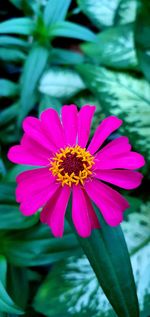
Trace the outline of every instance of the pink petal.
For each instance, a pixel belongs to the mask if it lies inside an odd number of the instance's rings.
[[[55,179],[51,173],[48,168],[39,168],[37,169],[25,171],[21,173],[17,176],[16,180],[18,184],[16,191],[16,198],[17,202],[22,202],[20,201],[25,200],[31,195],[35,195],[33,194],[39,192],[42,190],[47,187],[51,186],[51,184],[55,182]]]
[[[141,183],[143,176],[141,173],[133,171],[123,170],[99,170],[95,172],[95,177],[120,187],[126,189],[133,189],[139,186]]]
[[[49,158],[52,154],[52,152],[44,147],[44,146],[40,144],[31,138],[25,133],[24,134],[21,140],[21,145],[30,151],[35,152],[36,157],[37,156],[39,155],[43,157],[43,155],[46,159]]]
[[[127,137],[123,136],[122,136],[118,138],[117,138],[110,142],[105,146],[96,154],[96,158],[101,159],[99,158],[105,157],[102,155],[112,156],[120,154],[127,152],[131,150],[131,146]]]
[[[59,116],[57,112],[53,109],[47,109],[41,113],[40,120],[41,118],[43,128],[46,132],[49,137],[49,138],[53,144],[57,149],[65,146],[65,137],[62,125],[61,124]]]
[[[49,162],[47,157],[42,156],[39,152],[36,156],[35,151],[31,150],[30,151],[26,148],[25,147],[20,145],[16,145],[16,146],[11,147],[7,155],[9,160],[15,163],[20,164],[34,165],[41,166],[45,166],[49,165]]]
[[[93,218],[93,212],[94,214],[93,208],[89,200],[84,192],[81,187],[82,186],[75,186],[77,185],[73,186],[73,195],[72,210],[72,214],[73,222],[79,235],[85,238],[86,237],[88,237],[91,233],[92,228],[96,227],[97,229],[98,225],[98,221],[96,215]]]
[[[99,159],[96,158],[95,161],[94,169],[96,170],[107,169],[113,169],[117,168],[130,169],[132,170],[137,169],[145,165],[145,161],[143,156],[141,154],[134,152],[127,152],[129,153],[125,153],[118,155],[110,157],[103,155],[103,158]]]
[[[91,198],[100,210],[106,222],[111,226],[115,226],[119,224],[123,219],[123,212],[127,207],[128,209],[129,205],[125,198],[123,197],[117,192],[108,186],[95,179],[91,180],[93,181],[86,182],[85,187],[85,189],[90,198]]]
[[[62,237],[64,229],[64,219],[66,210],[70,195],[70,188],[67,186],[63,186],[65,187],[60,187],[55,194],[56,195],[53,195],[44,207],[41,213],[41,221],[48,224],[48,225],[51,229],[54,236],[57,237]]]
[[[86,200],[88,211],[89,216],[91,224],[91,229],[96,229],[100,228],[100,224],[98,220],[97,216],[92,205],[91,201],[88,196],[85,190],[84,189],[84,193]]]
[[[83,106],[79,112],[78,119],[78,143],[81,147],[85,148],[88,141],[90,133],[90,129],[93,116],[96,108],[95,106],[94,106],[87,105]]]
[[[71,146],[76,144],[77,133],[78,115],[77,107],[74,105],[66,105],[62,107],[62,113],[61,111],[62,117],[62,122],[64,130],[66,143],[67,145],[71,145]]]
[[[52,152],[54,152],[58,149],[57,148],[53,143],[49,136],[50,135],[47,135],[44,129],[40,120],[36,118],[32,117],[26,117],[24,121],[23,122],[23,128],[27,135],[35,141],[40,144],[47,149]]]
[[[33,214],[41,207],[45,204],[56,191],[60,186],[60,185],[54,183],[40,190],[40,188],[39,186],[39,190],[35,191],[26,197],[26,200],[24,195],[24,198],[20,206],[20,210],[25,216],[29,216]]]
[[[96,130],[94,135],[88,148],[91,154],[94,154],[100,147],[103,143],[108,137],[109,135],[121,126],[122,122],[123,121],[114,116],[108,116],[110,117],[105,118],[101,123]]]

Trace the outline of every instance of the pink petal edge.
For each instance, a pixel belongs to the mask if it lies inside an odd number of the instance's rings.
[[[40,116],[41,124],[47,136],[48,137],[55,148],[56,149],[58,149],[65,146],[65,137],[63,128],[61,123],[60,118],[56,110],[50,108],[43,111]]]
[[[62,123],[64,130],[65,138],[67,146],[68,145],[72,146],[76,144],[77,136],[78,117],[78,113],[77,108],[75,105],[64,105],[62,108],[61,113],[62,119]]]
[[[70,195],[70,188],[67,186],[63,186],[65,187],[60,187],[53,196],[49,199],[47,203],[44,207],[41,213],[41,218],[40,216],[41,221],[47,224],[51,228],[52,232],[55,237],[61,237],[63,236],[64,226],[64,222],[65,214]]]
[[[124,189],[126,189],[130,190],[136,188],[141,184],[143,177],[143,176],[141,173],[133,171],[127,170],[98,170],[96,171],[95,172],[95,178],[97,178],[101,180],[112,184],[120,187]]]
[[[108,136],[122,125],[122,120],[114,116],[110,116],[106,118],[105,118],[97,128],[91,141],[88,148],[88,152],[89,150],[91,154],[94,154],[100,147],[103,143],[108,137]]]
[[[91,125],[93,116],[94,116],[94,111],[95,113],[96,108],[95,106],[85,105],[80,109],[78,116],[78,143],[82,148],[86,147],[87,143],[89,138]]]
[[[129,206],[129,205],[125,198],[116,191],[114,190],[110,187],[95,179],[94,179],[90,181],[87,181],[85,185],[85,189],[87,193],[91,199],[97,206],[100,210],[106,222],[111,226],[117,226],[123,219],[123,211],[125,211]]]
[[[119,168],[133,170],[140,168],[145,165],[145,161],[143,156],[140,154],[136,152],[126,152],[128,153],[123,153],[119,155],[107,157],[106,158],[104,154],[103,156],[97,158],[96,156],[95,161],[94,169],[96,170],[109,169],[121,169]]]

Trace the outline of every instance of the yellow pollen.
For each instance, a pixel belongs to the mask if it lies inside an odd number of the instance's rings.
[[[91,176],[92,172],[91,170],[94,163],[94,158],[86,148],[82,148],[78,145],[72,147],[67,146],[66,148],[61,148],[50,161],[50,167],[49,169],[56,178],[57,182],[61,182],[62,186],[67,185],[70,187],[74,184],[76,185],[80,184],[84,185],[84,181],[90,176]]]

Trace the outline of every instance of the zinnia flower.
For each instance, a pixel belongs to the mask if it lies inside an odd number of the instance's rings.
[[[20,203],[20,210],[25,216],[29,216],[33,214],[42,207],[40,218],[42,222],[47,224],[51,229],[54,236],[59,237],[63,236],[64,226],[64,219],[66,210],[71,193],[72,193],[72,219],[75,227],[79,235],[83,237],[89,236],[92,229],[99,228],[99,222],[92,205],[92,201],[96,204],[103,216],[107,224],[111,226],[117,226],[123,219],[123,213],[129,206],[127,200],[118,192],[105,183],[109,183],[125,189],[133,189],[140,185],[142,178],[142,174],[134,170],[141,167],[146,163],[142,155],[132,151],[127,137],[123,136],[117,138],[102,147],[103,143],[109,136],[113,132],[121,126],[122,120],[114,116],[110,116],[103,120],[96,130],[91,142],[87,145],[90,133],[90,128],[95,109],[95,106],[84,105],[78,113],[76,105],[64,106],[62,109],[60,119],[57,112],[52,108],[43,111],[39,119],[32,117],[27,117],[23,123],[24,134],[21,141],[21,145],[14,146],[9,150],[8,157],[14,163],[24,164],[38,166],[37,168],[23,172],[17,176],[16,200]]]

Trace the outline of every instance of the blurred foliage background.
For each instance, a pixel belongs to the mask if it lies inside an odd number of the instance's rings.
[[[49,228],[39,223],[39,214],[27,218],[22,216],[15,201],[15,175],[28,168],[24,166],[15,166],[8,161],[6,155],[9,147],[19,142],[22,135],[21,122],[29,114],[37,116],[46,108],[52,107],[59,112],[63,104],[75,103],[80,107],[84,104],[95,104],[97,109],[91,132],[106,115],[113,114],[118,116],[124,120],[124,124],[120,133],[128,136],[134,149],[142,153],[145,157],[147,164],[143,169],[144,179],[142,187],[127,194],[131,207],[126,213],[122,226],[130,253],[139,298],[141,313],[140,317],[150,317],[150,278],[148,268],[150,264],[150,201],[149,194],[150,182],[149,177],[150,155],[150,39],[150,2],[145,0],[11,0],[1,2],[0,45],[0,62],[1,68],[0,91],[1,104],[0,109],[0,283],[0,317],[14,317],[22,314],[27,317],[41,316],[64,317],[75,316],[91,317],[112,317],[116,316],[99,286],[94,274],[67,222],[64,236],[61,240],[52,237]]]

